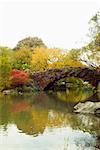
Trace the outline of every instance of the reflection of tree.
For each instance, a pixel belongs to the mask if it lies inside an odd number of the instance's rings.
[[[10,122],[11,124],[13,120],[12,115],[10,111],[11,105],[12,104],[9,98],[10,97],[4,97],[0,99],[0,126],[3,126],[3,129],[6,130],[7,128],[7,126]]]
[[[31,135],[35,134],[34,125],[34,121],[32,119],[32,115],[30,111],[29,110],[27,111],[23,111],[14,115],[14,121],[18,129],[22,131],[24,133],[29,134],[27,135]]]
[[[22,132],[27,134],[29,135],[33,135],[35,136],[39,134],[39,133],[43,133],[47,123],[48,119],[48,112],[49,111],[38,108],[32,107],[32,108],[25,111],[25,110],[21,112],[16,113],[14,116],[14,121],[16,124],[18,129],[21,130],[22,130]]]
[[[69,126],[73,129],[78,130],[80,130],[91,133],[91,134],[95,134],[99,136],[100,136],[100,118],[97,117],[93,115],[76,114],[72,113],[74,114],[70,113],[65,113],[65,114],[61,112],[53,111],[52,110],[51,117],[49,117],[48,124],[48,126],[52,127],[57,126],[61,127],[64,126]]]
[[[58,111],[52,110],[49,112],[48,121],[48,126],[51,127],[59,127],[66,126],[70,126],[70,123],[74,121],[75,121],[75,119],[71,113],[66,113]]]
[[[48,120],[48,110],[41,108],[36,108],[34,107],[36,106],[32,107],[32,119],[34,123],[34,129],[36,133],[43,133],[43,132],[46,127]]]
[[[31,97],[29,101],[29,102],[25,100],[22,97],[22,101],[21,99],[17,97],[17,101],[13,98],[6,99],[6,101],[4,97],[1,101],[0,99],[0,125],[4,125],[6,128],[9,123],[17,124],[16,125],[17,127],[20,131],[29,135],[33,135],[35,136],[41,133],[41,135],[44,131],[46,127],[54,128],[59,127],[64,127],[69,126],[73,129],[77,129],[100,135],[100,129],[99,131],[100,124],[100,120],[98,117],[91,115],[84,115],[80,114],[68,113],[68,111],[66,103],[58,100],[56,94],[50,95],[47,94],[42,92],[42,93],[35,94],[35,96]],[[69,98],[71,99],[71,95]],[[71,107],[71,105],[68,106]]]
[[[70,102],[79,102],[86,101],[88,98],[89,97],[93,94],[92,90],[87,88],[83,88],[79,87],[81,88],[74,88],[68,89],[64,92],[59,92],[58,90],[57,94],[58,98],[63,101]]]
[[[100,92],[96,92],[98,93],[95,93],[86,100],[94,102],[100,101],[100,97],[98,96],[100,96]]]

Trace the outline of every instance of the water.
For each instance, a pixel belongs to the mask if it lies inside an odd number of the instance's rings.
[[[95,150],[96,148],[94,147],[100,147],[98,137],[100,137],[100,118],[94,115],[90,115],[78,114],[72,113],[73,107],[73,105],[79,101],[84,101],[89,98],[92,94],[92,93],[89,89],[87,93],[86,90],[81,90],[75,89],[78,91],[72,90],[67,90],[66,92],[46,93],[44,92],[36,93],[31,96],[4,96],[0,98],[0,150]]]

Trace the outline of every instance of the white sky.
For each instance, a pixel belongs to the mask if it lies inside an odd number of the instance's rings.
[[[85,36],[88,31],[88,22],[93,15],[99,10],[100,10],[100,0],[47,0],[0,0],[0,45],[5,45],[10,47],[14,47],[17,43],[20,40],[29,36],[37,36],[41,38],[47,46],[51,47],[68,48],[79,47],[85,42],[81,42],[87,39]]]

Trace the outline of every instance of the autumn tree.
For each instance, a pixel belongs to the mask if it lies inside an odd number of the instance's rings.
[[[25,38],[18,42],[15,48],[14,49],[14,50],[18,50],[22,48],[25,48],[29,50],[34,50],[34,48],[39,47],[45,47],[47,46],[43,43],[42,39],[41,39],[37,37],[28,37],[26,38]]]
[[[13,54],[12,50],[6,47],[0,47],[0,91],[3,91],[1,90],[6,89],[10,87],[10,82],[9,78],[10,72],[12,68],[12,62]]]
[[[61,55],[61,51],[60,50],[55,48],[53,49],[44,48],[42,47],[43,48],[38,48],[34,49],[34,51],[32,55],[32,57],[31,66],[32,70],[36,71],[41,70],[41,71],[44,70],[51,68],[53,68],[53,63],[58,61],[58,60]]]
[[[80,66],[84,66],[84,64],[79,60],[81,52],[80,53],[80,49],[70,49],[72,50],[64,51],[65,52],[61,51],[61,52],[59,56],[58,56],[56,61],[52,64],[52,68],[60,68],[68,66],[79,67]]]
[[[84,65],[80,60],[81,50],[79,49],[72,49],[67,52],[66,53],[65,57],[63,61],[64,61],[65,66],[69,66],[78,67],[84,66]]]
[[[14,51],[13,65],[13,68],[21,70],[25,70],[30,68],[30,64],[32,55],[32,52],[25,48],[23,48],[17,51]]]

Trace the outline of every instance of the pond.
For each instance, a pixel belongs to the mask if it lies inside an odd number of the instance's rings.
[[[91,90],[73,89],[75,90],[66,90],[66,92],[54,92],[56,93],[48,92],[39,92],[29,96],[12,96],[4,95],[6,96],[1,96],[0,101],[0,150],[95,150],[97,146],[98,148],[99,150],[100,130],[100,119],[99,117],[94,115],[76,114],[72,112],[73,108],[74,105],[79,101],[85,101],[86,99],[93,98],[92,95],[93,94]]]

